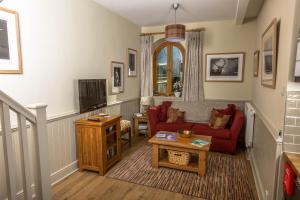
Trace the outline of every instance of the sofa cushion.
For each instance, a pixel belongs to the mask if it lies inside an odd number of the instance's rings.
[[[166,122],[167,118],[167,114],[168,110],[172,103],[173,102],[168,101],[164,101],[160,107],[159,106],[160,111],[158,117],[160,122]]]
[[[216,120],[216,114],[218,111],[216,109],[212,109],[211,114],[209,119],[208,124],[210,127],[214,127],[213,126]]]
[[[180,110],[175,108],[169,107],[167,115],[167,119],[168,118],[166,122],[168,123],[183,122],[184,122],[184,113],[186,113],[182,111],[178,111]]]
[[[179,130],[191,130],[191,129],[194,124],[192,123],[187,122],[183,122],[169,123],[161,122],[156,125],[157,131],[168,131],[175,132]]]
[[[233,116],[234,116],[236,111],[236,107],[235,104],[228,104],[226,109],[215,109],[219,112],[225,115],[229,115],[231,116],[228,122],[228,126],[226,127],[230,128],[233,122]]]
[[[227,112],[223,112],[223,110],[220,110],[220,111],[214,108],[213,108],[211,112],[211,115],[208,122],[208,125],[213,128],[216,129],[222,128],[222,130],[226,126],[228,122],[231,117],[231,115],[226,113]]]
[[[226,139],[230,139],[231,134],[229,129],[215,129],[211,128],[208,124],[194,124],[194,127],[193,125],[192,130],[196,133],[194,134],[205,135],[212,136],[213,138]]]
[[[224,129],[229,120],[231,116],[229,115],[224,115],[221,117],[217,116],[214,124],[212,128],[217,129]]]

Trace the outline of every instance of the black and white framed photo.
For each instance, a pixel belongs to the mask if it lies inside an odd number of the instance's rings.
[[[225,82],[243,82],[244,60],[245,62],[245,53],[222,53],[218,54],[206,54],[206,81]]]
[[[133,77],[137,76],[137,51],[133,49],[128,48],[128,77]]]
[[[274,19],[262,35],[262,66],[261,83],[263,86],[271,88],[276,88],[276,81],[277,61],[277,21],[278,20]]]
[[[258,50],[254,52],[253,68],[253,75],[254,77],[258,77],[259,69],[259,59],[260,51]]]
[[[111,79],[110,84],[111,90],[111,94],[115,94],[122,93],[124,90],[124,64],[125,63],[119,62],[112,61],[111,66]]]
[[[21,50],[20,41],[19,24],[18,13],[15,11],[9,10],[5,8],[0,7],[0,73],[3,74],[20,74],[23,72],[22,67]]]

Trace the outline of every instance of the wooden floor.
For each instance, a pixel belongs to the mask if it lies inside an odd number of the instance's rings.
[[[83,172],[76,172],[56,185],[52,189],[52,196],[53,200],[71,199],[80,200],[97,200],[95,199],[104,200],[200,200],[200,198],[192,197],[180,194],[144,186],[122,181],[108,178],[98,175],[98,173],[85,171]],[[147,142],[147,139],[142,136],[134,138],[132,148],[124,148],[124,152],[122,155],[123,158],[129,155]],[[255,186],[252,174],[248,174],[251,178],[252,185],[256,195]],[[240,153],[236,156],[244,156],[244,153]]]

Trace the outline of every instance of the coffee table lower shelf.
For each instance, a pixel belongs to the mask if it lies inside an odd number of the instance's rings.
[[[198,173],[198,175],[203,176],[204,176],[206,171],[206,167],[207,151],[205,151],[190,149],[174,147],[163,145],[152,144],[152,167],[154,168],[163,167],[172,168],[180,170],[189,171]],[[191,162],[187,165],[179,165],[171,163],[168,161],[168,157],[163,155],[163,151],[169,150],[168,149],[186,152],[196,154],[198,158],[197,160],[191,160]]]
[[[162,158],[160,161],[159,159],[158,166],[170,168],[181,170],[194,172],[198,173],[199,170],[198,163],[194,162],[191,162],[187,165],[179,165],[171,163],[168,160],[168,158]]]

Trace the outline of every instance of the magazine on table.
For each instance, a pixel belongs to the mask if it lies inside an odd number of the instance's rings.
[[[208,141],[203,140],[199,139],[195,139],[197,140],[194,140],[190,143],[193,145],[200,147],[202,147],[211,143]]]
[[[156,139],[163,140],[172,141],[176,141],[176,134],[165,131],[161,131],[157,132],[156,136],[155,134]]]

